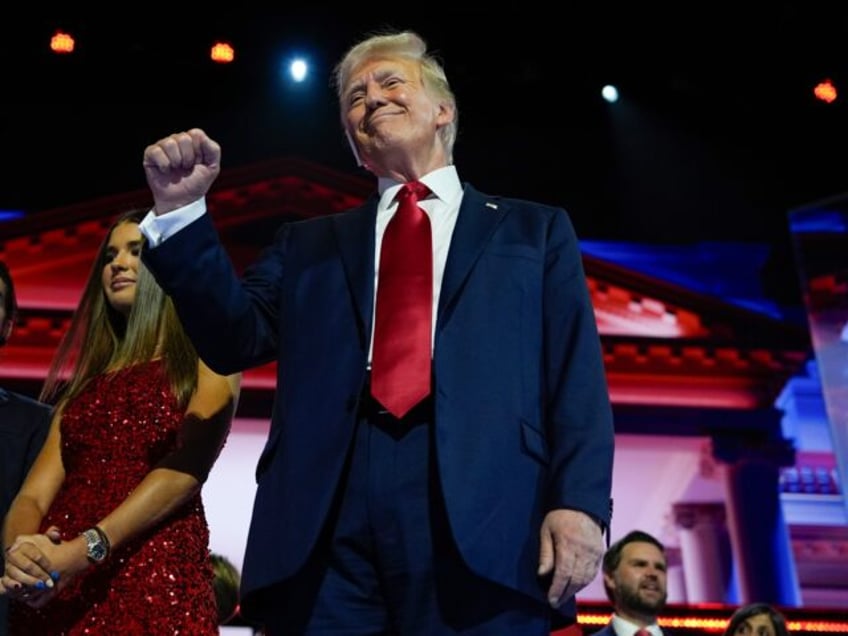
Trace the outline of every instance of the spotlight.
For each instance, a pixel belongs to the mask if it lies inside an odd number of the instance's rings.
[[[50,43],[50,47],[53,52],[59,54],[69,54],[73,52],[75,45],[75,40],[70,34],[57,29],[55,34],[51,38]]]
[[[619,96],[618,89],[613,85],[608,84],[603,87],[601,92],[602,96],[606,101],[610,103],[614,103],[618,100]]]
[[[216,42],[211,49],[210,53],[210,57],[214,62],[223,64],[232,62],[234,59],[234,49],[230,44],[223,42]]]
[[[818,100],[823,101],[829,104],[835,101],[839,95],[836,87],[830,78],[826,78],[815,86],[813,90],[814,95]]]
[[[304,81],[308,72],[308,65],[304,59],[297,59],[292,61],[289,67],[289,72],[293,80],[298,83]]]

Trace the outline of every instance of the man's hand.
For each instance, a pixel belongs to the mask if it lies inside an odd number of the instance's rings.
[[[41,607],[51,600],[78,574],[87,568],[89,564],[84,554],[85,547],[81,538],[77,537],[69,541],[63,541],[58,527],[51,526],[42,534],[19,535],[6,552],[6,569],[0,581],[0,594],[6,594],[33,607]]]
[[[186,132],[175,133],[164,138],[147,147],[144,152],[143,164],[148,184],[154,198],[154,211],[158,216],[189,204],[205,196],[220,171],[221,150],[219,145],[202,130],[197,127]]]
[[[542,524],[539,568],[538,575],[543,576],[553,573],[552,581],[548,591],[548,600],[551,606],[557,609],[592,581],[597,574],[603,555],[604,547],[601,527],[590,516],[578,510],[558,509],[547,514]]]
[[[24,535],[18,536],[13,544],[5,552],[5,571],[0,581],[0,594],[4,594],[36,607],[43,605],[55,592],[55,580],[58,576],[49,557],[45,553],[45,548],[59,543],[58,528],[52,527],[44,534]]]

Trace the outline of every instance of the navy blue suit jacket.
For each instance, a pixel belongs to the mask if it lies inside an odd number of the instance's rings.
[[[4,518],[12,502],[23,482],[30,467],[41,448],[48,432],[50,421],[50,408],[46,405],[21,395],[0,388],[0,521]],[[7,634],[7,598],[0,595],[0,636]],[[3,558],[0,554],[0,567],[3,563]]]
[[[545,601],[545,590],[537,577],[540,525],[545,514],[554,508],[574,508],[609,523],[613,441],[612,419],[598,334],[583,269],[579,244],[565,210],[529,202],[488,196],[467,185],[449,250],[438,309],[433,360],[437,462],[450,525],[462,558],[477,574]],[[207,214],[154,249],[144,250],[142,258],[174,300],[186,328],[203,359],[218,372],[229,373],[278,360],[277,390],[269,437],[256,467],[257,491],[243,568],[243,610],[262,617],[262,590],[293,575],[302,566],[318,538],[340,480],[353,433],[359,397],[365,384],[374,292],[376,196],[359,208],[329,216],[284,225],[271,245],[239,280]]]
[[[612,626],[611,622],[599,630],[595,632],[593,632],[593,636],[619,636]]]
[[[605,626],[597,631],[590,633],[590,636],[629,636],[625,634],[619,634],[614,630],[612,624],[612,620]],[[663,628],[662,631],[665,636],[676,636],[676,632]]]

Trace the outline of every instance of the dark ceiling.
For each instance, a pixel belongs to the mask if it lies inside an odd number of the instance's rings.
[[[449,9],[429,4],[432,16],[412,18],[413,12],[363,8],[346,16],[314,4],[310,10],[177,17],[127,8],[114,15],[42,17],[3,23],[2,70],[0,208],[20,208],[28,213],[144,186],[140,160],[145,145],[175,130],[201,125],[222,144],[225,168],[292,154],[353,174],[358,173],[340,131],[335,99],[327,81],[335,61],[361,34],[388,26],[418,30],[442,57],[460,104],[460,133],[455,155],[460,176],[485,191],[566,206],[582,238],[656,242],[728,241],[784,242],[788,209],[844,190],[848,181],[846,106],[839,102],[828,106],[812,101],[811,88],[824,75],[843,82],[848,100],[845,11],[824,2],[655,3],[599,4],[594,8],[548,5],[546,10]],[[317,78],[293,89],[277,77],[279,62],[295,51],[310,55]],[[45,50],[56,24],[78,35],[78,53],[60,59]],[[205,57],[215,37],[233,41],[238,59],[229,67],[214,67]],[[606,81],[618,82],[624,98],[614,106],[601,101],[598,90]]]

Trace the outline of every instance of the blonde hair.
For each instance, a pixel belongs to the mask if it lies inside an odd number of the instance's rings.
[[[126,223],[139,224],[147,210],[132,210],[121,215],[110,227],[100,246],[86,282],[80,303],[71,320],[70,327],[61,340],[53,359],[40,395],[40,400],[63,404],[77,395],[92,377],[162,356],[171,387],[183,407],[197,387],[198,355],[179,322],[174,305],[144,265],[139,263],[135,300],[127,317],[109,305],[103,288],[101,276],[109,241],[115,228]]]
[[[343,96],[353,71],[368,60],[386,57],[401,57],[418,62],[421,70],[422,82],[426,90],[438,99],[447,103],[453,108],[454,117],[452,122],[442,127],[439,132],[449,163],[453,163],[453,148],[456,140],[458,127],[458,110],[454,93],[451,89],[443,67],[433,54],[428,53],[426,43],[421,36],[411,31],[402,31],[373,34],[352,47],[347,51],[334,70],[334,83],[341,106]]]

